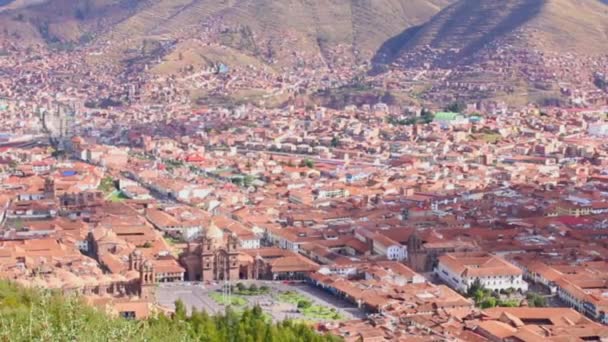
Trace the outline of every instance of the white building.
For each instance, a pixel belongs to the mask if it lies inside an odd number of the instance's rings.
[[[451,287],[461,292],[466,292],[473,283],[478,280],[484,288],[491,290],[496,291],[511,289],[519,290],[523,292],[527,291],[528,285],[523,279],[523,271],[514,265],[499,257],[484,253],[452,253],[441,256],[438,260],[438,264],[434,271],[436,275]]]
[[[597,123],[593,123],[588,126],[588,134],[592,136],[601,137],[608,137],[608,122],[599,122]]]
[[[390,260],[402,261],[407,259],[408,256],[407,251],[407,246],[401,244],[389,238],[382,234],[375,234],[372,239],[373,245],[373,253],[379,255],[384,255]]]

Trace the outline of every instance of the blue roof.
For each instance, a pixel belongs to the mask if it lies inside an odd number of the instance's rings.
[[[62,171],[62,176],[67,177],[71,176],[75,176],[77,173],[76,171],[72,170]]]

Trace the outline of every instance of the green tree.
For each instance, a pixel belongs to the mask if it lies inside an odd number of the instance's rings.
[[[312,305],[312,303],[308,300],[299,300],[297,304],[298,309],[306,309],[311,307]]]
[[[480,305],[483,309],[496,307],[497,306],[497,302],[496,298],[492,297],[486,297],[481,303]]]
[[[460,113],[466,109],[466,105],[462,102],[456,102],[452,103],[446,107],[445,108],[446,111],[451,112]]]
[[[340,141],[338,137],[336,136],[334,136],[331,141],[331,146],[335,148],[339,146],[340,145]]]
[[[182,321],[186,319],[187,313],[185,305],[179,298],[174,304],[175,304],[175,312],[174,317],[177,321],[178,320]]]
[[[547,306],[547,302],[545,297],[536,293],[531,292],[527,294],[528,305],[531,307],[545,307]]]
[[[303,166],[306,166],[308,168],[314,168],[314,163],[313,161],[309,159],[305,159],[303,162]]]

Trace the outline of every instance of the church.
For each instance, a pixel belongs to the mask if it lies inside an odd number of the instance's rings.
[[[186,268],[186,280],[191,281],[206,281],[237,280],[241,278],[239,274],[240,265],[239,260],[239,248],[238,238],[232,234],[225,234],[220,230],[216,228],[214,229],[209,229],[201,238],[199,243],[188,243],[188,247],[180,257],[180,263]]]
[[[305,280],[309,274],[318,270],[319,265],[295,252],[274,247],[251,249],[242,248],[236,235],[213,226],[205,232],[197,243],[189,243],[186,249],[180,256],[179,261],[186,270],[184,280],[189,281],[215,281],[247,279],[286,280]]]

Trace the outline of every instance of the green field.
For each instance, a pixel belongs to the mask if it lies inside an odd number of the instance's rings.
[[[229,304],[228,301],[221,293],[215,292],[211,292],[210,294],[209,292],[209,297],[215,301],[217,303],[221,305],[230,305],[240,307],[244,306],[248,303],[247,300],[239,296],[231,295],[231,299]]]
[[[296,305],[301,314],[308,319],[317,320],[342,320],[344,317],[338,312],[335,309],[320,305],[315,304],[305,296],[293,291],[287,291],[279,294],[277,297],[279,301]]]

